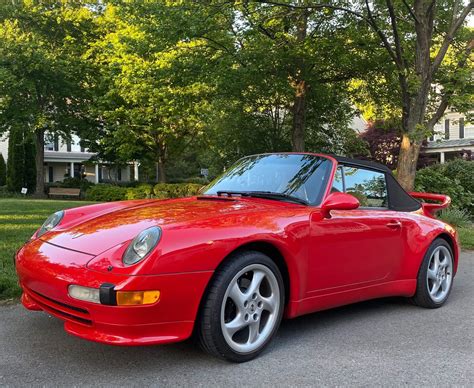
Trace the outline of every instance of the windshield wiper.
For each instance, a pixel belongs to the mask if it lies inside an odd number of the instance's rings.
[[[217,191],[217,195],[220,196],[225,195],[230,196],[235,195],[239,195],[243,197],[251,197],[268,199],[283,200],[305,205],[308,205],[308,202],[302,199],[287,194],[267,191]]]

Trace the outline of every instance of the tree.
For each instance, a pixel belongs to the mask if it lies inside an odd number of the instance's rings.
[[[237,39],[232,47],[226,47],[226,51],[231,52],[238,60],[243,72],[253,73],[252,84],[258,94],[258,83],[266,82],[271,86],[273,94],[272,99],[280,103],[269,112],[285,112],[290,140],[293,151],[304,151],[313,134],[319,131],[324,132],[327,127],[344,131],[353,112],[349,100],[347,82],[363,70],[355,49],[358,43],[356,39],[350,39],[353,31],[345,14],[332,14],[323,9],[308,7],[311,2],[306,0],[276,2],[267,1],[239,1],[234,7],[234,15],[229,28]]]
[[[395,122],[376,121],[374,122],[370,122],[365,132],[361,136],[362,139],[367,142],[371,158],[387,166],[392,170],[396,169],[401,143],[400,129]]]
[[[28,192],[34,192],[36,183],[35,153],[34,146],[34,141],[32,137],[32,134],[20,127],[15,127],[10,130],[9,138],[8,157],[8,161],[6,181],[7,187],[11,192],[19,192],[24,187],[28,189]]]
[[[0,107],[2,113],[0,117],[0,133],[14,134],[16,128],[23,128],[34,136],[36,155],[36,193],[44,196],[44,143],[45,133],[56,133],[68,137],[72,131],[78,130],[85,121],[84,108],[87,102],[85,91],[87,71],[81,59],[81,52],[91,30],[92,10],[79,3],[64,2],[58,3],[15,2],[3,8],[0,14]],[[11,176],[10,181],[17,179]],[[14,162],[9,160],[9,165]]]
[[[120,160],[145,160],[150,158],[156,163],[156,180],[162,183],[166,180],[165,166],[168,159],[181,153],[189,141],[203,129],[203,119],[209,110],[209,96],[213,91],[212,83],[207,82],[205,71],[211,59],[212,52],[204,43],[202,39],[190,37],[183,28],[187,23],[187,16],[197,20],[198,16],[173,6],[162,3],[131,4],[108,2],[104,13],[98,20],[100,34],[89,50],[88,57],[95,65],[99,76],[97,92],[99,97],[97,109],[101,124],[95,135],[90,130],[87,136],[91,142],[91,148],[98,150],[101,156],[108,158],[113,151]]]
[[[25,163],[24,154],[24,148],[22,131],[12,128],[9,134],[8,154],[7,177],[7,189],[12,192],[20,192],[21,188],[24,187],[24,161]]]
[[[264,1],[267,3],[292,9],[311,10],[326,9],[337,13],[344,13],[366,23],[371,30],[366,36],[376,35],[391,65],[383,67],[380,74],[384,78],[388,96],[401,113],[402,140],[398,166],[398,179],[407,191],[413,189],[416,166],[422,142],[433,129],[434,124],[440,119],[449,105],[456,102],[465,108],[472,105],[472,94],[463,105],[458,96],[472,90],[472,64],[469,58],[474,47],[473,30],[463,28],[466,18],[474,7],[474,1],[448,0],[443,1],[429,0],[414,0],[413,5],[405,1],[386,0],[385,2],[364,0],[359,2],[310,3],[294,2]],[[359,33],[365,32],[362,28]]]
[[[4,158],[2,154],[0,154],[0,187],[6,185],[6,164]]]

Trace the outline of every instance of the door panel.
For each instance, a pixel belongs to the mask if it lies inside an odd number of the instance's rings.
[[[346,211],[332,211],[332,217],[328,219],[313,218],[311,222],[310,253],[308,292],[313,295],[317,293],[336,292],[338,288],[343,289],[357,288],[389,280],[398,267],[402,252],[401,235],[402,226],[397,212],[388,210],[366,209],[359,209]]]

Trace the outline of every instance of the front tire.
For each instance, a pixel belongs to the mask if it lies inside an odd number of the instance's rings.
[[[243,362],[251,360],[261,353],[274,336],[280,324],[283,315],[285,291],[282,276],[276,264],[267,256],[259,252],[248,251],[235,254],[224,263],[216,273],[205,297],[198,324],[198,336],[200,344],[205,351],[214,356],[235,362]]]
[[[443,239],[439,238],[435,239],[426,253],[420,268],[417,280],[417,289],[415,294],[411,301],[416,305],[427,308],[440,308],[447,300],[452,288],[454,277],[453,269],[454,265],[453,254],[450,245]]]

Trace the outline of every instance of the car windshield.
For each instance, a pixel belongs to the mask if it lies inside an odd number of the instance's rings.
[[[331,170],[332,162],[326,158],[313,155],[303,154],[269,154],[246,157],[240,160],[220,177],[210,184],[204,194],[211,195],[243,195],[264,197],[277,200],[286,200],[313,205],[318,205],[322,198]]]

